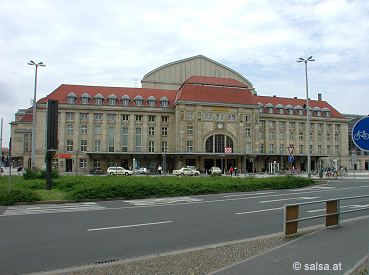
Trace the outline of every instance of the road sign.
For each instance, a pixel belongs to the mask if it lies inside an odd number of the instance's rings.
[[[352,161],[352,164],[355,164],[353,165],[357,164],[357,155],[353,153],[351,157]]]
[[[364,117],[357,121],[353,128],[352,133],[352,139],[355,145],[362,150],[367,151],[369,151],[369,117]]]
[[[294,161],[294,156],[293,155],[289,155],[288,157],[288,161],[289,163],[293,163]]]
[[[289,154],[292,155],[293,153],[294,147],[293,146],[289,146],[288,149]]]
[[[225,147],[224,150],[225,153],[232,153],[232,147]]]

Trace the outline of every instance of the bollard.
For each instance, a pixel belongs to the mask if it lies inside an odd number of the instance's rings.
[[[298,219],[299,205],[285,205],[284,212],[285,219],[284,228],[285,237],[288,237],[292,235],[297,233],[298,225]]]
[[[339,217],[340,211],[339,200],[337,199],[335,200],[331,200],[326,202],[326,222],[325,227],[334,227],[339,226]]]

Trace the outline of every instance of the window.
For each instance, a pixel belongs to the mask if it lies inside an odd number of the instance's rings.
[[[187,141],[186,148],[186,152],[191,153],[189,152],[193,152],[193,141],[191,140],[189,141]]]
[[[259,133],[259,137],[260,139],[264,139],[265,137],[265,133],[262,129]]]
[[[137,152],[141,152],[141,128],[136,128],[135,131],[135,151]]]
[[[251,116],[246,115],[245,118],[245,122],[251,122]]]
[[[80,143],[80,151],[82,152],[86,152],[87,150],[87,140],[81,140]]]
[[[327,131],[326,136],[327,141],[331,141],[331,134],[332,133],[328,132]]]
[[[95,130],[95,134],[97,135],[101,134],[101,125],[96,125],[94,126]]]
[[[88,125],[84,124],[82,126],[81,124],[81,128],[80,131],[81,129],[81,134],[87,134],[87,126]]]
[[[109,101],[109,105],[116,105],[116,103],[117,99],[112,97],[108,99]]]
[[[135,97],[135,100],[136,106],[142,106],[143,101],[142,97],[138,95],[138,96]]]
[[[30,143],[29,144],[30,135],[28,134],[24,134],[24,145],[23,143],[24,148],[24,152],[29,152],[30,150],[30,145],[29,147]],[[1,155],[0,157],[2,157]]]
[[[304,135],[303,132],[299,132],[299,139],[300,141],[304,139]]]
[[[295,128],[296,124],[295,122],[289,122],[289,127],[291,128]]]
[[[310,145],[310,154],[313,154],[313,145]]]
[[[70,112],[66,112],[66,119],[69,120],[74,120],[74,113]]]
[[[318,130],[322,131],[323,129],[323,125],[324,124],[320,123],[318,125]]]
[[[108,130],[108,152],[114,152],[115,134],[115,128],[113,127],[109,127]]]
[[[87,163],[86,159],[80,159],[80,168],[87,168]]]
[[[335,155],[338,155],[336,156],[340,155],[339,146],[337,145],[335,145]]]
[[[214,118],[213,117],[212,113],[208,112],[204,113],[204,120],[210,121]]]
[[[155,134],[155,128],[153,127],[149,127],[149,134],[148,132],[149,136],[154,136]]]
[[[322,155],[322,146],[320,145],[318,145],[318,155]]]
[[[330,155],[331,153],[331,146],[329,145],[327,145],[327,155]]]
[[[156,103],[156,98],[152,96],[150,96],[147,100],[149,106],[151,107],[155,107]]]
[[[227,147],[228,147],[232,148],[232,153],[233,151],[233,142],[232,138],[226,135],[220,134],[216,134],[211,136],[206,140],[205,147],[205,149],[207,153],[224,153],[224,148]]]
[[[288,111],[289,115],[293,115],[294,114],[294,110],[293,109],[289,109]]]
[[[66,128],[67,135],[68,134],[73,134],[73,124],[68,124]]]
[[[155,152],[154,141],[149,141],[148,145],[148,149],[150,153],[151,153]]]
[[[327,127],[327,131],[331,131],[332,129],[332,124],[328,124]]]
[[[294,133],[295,132],[291,131],[289,133],[289,138],[290,140],[294,140],[295,138],[294,137]]]
[[[122,146],[122,152],[128,152],[128,129],[127,127],[123,127],[122,130],[121,140]]]
[[[303,145],[299,145],[299,154],[302,154],[300,155],[304,154]]]
[[[67,140],[67,148],[66,148],[68,152],[72,152],[73,150],[73,140]]]
[[[116,119],[116,114],[108,114],[107,116],[107,120],[110,121],[115,121]]]
[[[166,127],[162,127],[161,132],[162,136],[167,136],[168,132],[168,128]]]
[[[122,114],[121,116],[121,120],[124,121],[128,121],[129,119],[129,115],[127,114]]]
[[[299,122],[299,128],[302,129],[305,127],[305,123],[301,122]]]
[[[251,153],[252,152],[251,149],[251,142],[246,142],[245,147],[245,153]]]
[[[260,143],[262,144],[259,144],[259,153],[263,154],[264,152],[264,144]]]
[[[124,106],[128,106],[130,101],[130,100],[129,96],[125,95],[122,97],[122,105]]]
[[[335,130],[338,132],[340,132],[341,126],[340,124],[336,124],[335,126]]]
[[[80,113],[80,119],[83,120],[88,120],[88,113]]]
[[[265,127],[265,121],[264,120],[260,120],[259,123],[260,127]]]
[[[98,105],[102,105],[103,99],[101,98],[95,98],[95,104]]]
[[[161,116],[161,122],[168,122],[169,121],[169,117],[167,116]]]
[[[220,113],[216,114],[215,115],[215,120],[218,121],[223,121],[224,119],[224,114],[218,114]]]
[[[77,98],[76,94],[72,93],[69,93],[67,97],[67,100],[68,104],[75,104]]]
[[[335,133],[335,140],[336,142],[339,141],[339,133]]]
[[[285,149],[285,145],[284,144],[280,144],[279,153],[282,154],[284,153]]]
[[[270,121],[268,122],[269,128],[275,128],[275,121]]]
[[[148,121],[151,122],[155,122],[155,116],[153,115],[149,115],[148,117]]]
[[[187,120],[193,120],[193,112],[187,112],[186,115]]]
[[[318,137],[317,135],[318,141],[320,141],[322,140],[322,133],[320,132],[318,132]]]
[[[188,125],[187,128],[187,135],[193,135],[193,126],[192,125]]]
[[[84,104],[88,104],[89,102],[89,97],[82,97],[81,99],[81,103]]]
[[[141,122],[142,120],[142,115],[135,115],[135,121],[137,122]]]
[[[251,128],[247,128],[246,127],[245,132],[246,137],[251,137]]]
[[[275,140],[275,132],[272,130],[270,130],[269,133],[269,139],[273,140],[274,138]]]
[[[168,107],[169,103],[169,99],[168,101],[167,96],[166,98],[165,96],[161,98],[160,101],[161,107]]]
[[[236,115],[234,114],[229,114],[228,117],[228,121],[233,122],[237,121],[236,120]]]
[[[162,141],[162,149],[161,147],[162,151],[161,149],[162,152],[167,152],[167,149],[168,145],[167,141]]]
[[[94,145],[94,151],[96,152],[100,152],[101,150],[101,140],[95,140]]]
[[[269,144],[269,152],[270,154],[274,154],[275,146],[274,144]]]
[[[102,113],[94,113],[94,120],[97,121],[101,121],[102,119]]]
[[[285,121],[280,121],[279,123],[279,127],[280,129],[284,129],[285,127]]]
[[[94,160],[93,164],[94,162],[94,168],[100,168],[101,166],[101,161],[99,160]]]
[[[285,133],[283,132],[279,132],[279,138],[280,140],[284,140],[285,138]]]

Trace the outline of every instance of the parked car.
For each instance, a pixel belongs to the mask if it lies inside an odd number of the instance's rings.
[[[100,168],[94,168],[90,170],[90,174],[95,175],[101,175],[105,174],[104,170]]]
[[[134,173],[130,170],[126,169],[122,167],[109,167],[107,170],[107,174],[110,175],[124,175],[129,176],[127,175],[131,175]]]
[[[221,169],[218,167],[211,167],[209,170],[209,174],[212,175],[221,175],[222,173]]]
[[[150,172],[147,168],[143,167],[139,168],[136,170],[137,175],[138,174],[148,174]]]
[[[189,168],[185,167],[187,168],[182,168],[178,170],[173,170],[173,173],[171,174],[179,176],[180,175],[184,176],[187,175],[192,175],[196,176],[200,175],[200,172],[197,170],[196,170]]]

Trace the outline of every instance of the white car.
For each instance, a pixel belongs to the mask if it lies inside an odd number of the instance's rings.
[[[214,175],[221,175],[222,173],[221,169],[218,167],[211,167],[209,170],[209,174]]]
[[[122,167],[109,167],[107,170],[107,174],[110,175],[124,175],[129,176],[127,175],[131,175],[134,173],[130,170],[128,170]]]
[[[194,169],[188,168],[182,168],[178,170],[173,170],[173,173],[171,174],[179,176],[180,175],[184,176],[187,175],[192,175],[196,176],[200,175],[200,172]]]
[[[142,167],[136,170],[137,175],[138,174],[148,174],[150,171],[146,168]]]

